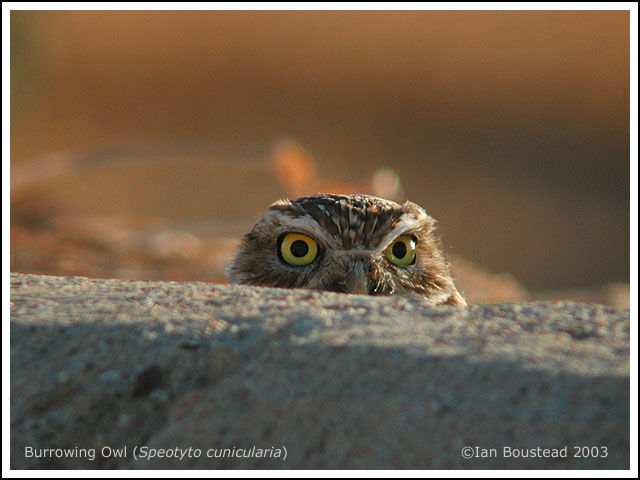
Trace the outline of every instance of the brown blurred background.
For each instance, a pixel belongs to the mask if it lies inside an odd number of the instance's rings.
[[[320,190],[380,192],[378,178],[386,179],[389,195],[418,202],[438,219],[448,252],[473,271],[509,273],[514,284],[533,292],[610,289],[629,282],[629,12],[481,12],[410,11],[400,12],[63,12],[12,11],[11,16],[11,65],[12,271],[222,282],[220,271],[240,233],[277,197]]]

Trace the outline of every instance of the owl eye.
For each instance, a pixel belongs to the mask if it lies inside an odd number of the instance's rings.
[[[279,238],[278,245],[278,253],[281,260],[293,266],[303,266],[309,264],[316,258],[318,251],[318,247],[316,241],[305,235],[297,233],[287,233]]]
[[[402,235],[394,240],[392,244],[387,247],[384,252],[387,259],[396,265],[405,267],[415,263],[415,251],[416,241],[411,235]]]

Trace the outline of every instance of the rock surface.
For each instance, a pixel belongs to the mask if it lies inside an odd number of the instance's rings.
[[[11,274],[11,468],[315,468],[319,469],[424,468],[584,468],[629,469],[629,309],[563,302],[516,303],[472,306],[469,310],[429,307],[417,298],[378,297],[194,283],[167,283]],[[547,447],[549,455],[567,453],[566,458],[539,458]],[[475,458],[463,458],[469,446]],[[506,446],[521,457],[509,457]]]

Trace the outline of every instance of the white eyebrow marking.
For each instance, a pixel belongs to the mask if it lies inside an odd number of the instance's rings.
[[[383,250],[394,240],[403,233],[421,226],[426,216],[421,214],[421,218],[415,218],[408,212],[402,214],[399,221],[396,225],[393,230],[386,234],[379,243],[379,249]]]
[[[287,216],[287,226],[293,227],[293,228],[298,230],[302,233],[306,233],[318,240],[322,240],[327,245],[334,247],[335,240],[332,236],[328,235],[325,229],[314,219],[310,215],[306,214],[302,216],[295,216],[291,215],[286,212],[268,212],[266,216],[269,217],[276,217]]]
[[[396,238],[404,233],[404,232],[409,231],[421,225],[422,219],[412,217],[410,213],[406,212],[400,218],[400,220],[394,228],[383,237],[377,247],[370,249],[366,249],[361,247],[357,247],[349,249],[336,249],[334,253],[340,256],[352,254],[376,255],[384,251]]]
[[[326,245],[331,247],[334,255],[341,256],[353,254],[372,255],[380,254],[385,249],[399,236],[406,232],[420,226],[427,215],[421,213],[419,218],[413,217],[411,213],[407,212],[403,213],[395,227],[383,237],[377,247],[370,249],[366,249],[361,246],[346,249],[338,244],[338,239],[328,233],[314,218],[307,214],[300,216],[291,215],[287,212],[267,212],[268,217],[276,217],[287,216],[287,226],[293,228],[301,233],[305,233],[313,237],[317,240],[323,241]]]

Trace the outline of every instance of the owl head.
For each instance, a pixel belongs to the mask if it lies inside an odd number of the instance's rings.
[[[419,295],[435,305],[466,305],[465,301],[456,289],[434,232],[436,222],[420,206],[408,201],[401,205],[375,196],[318,194],[293,200],[280,200],[271,205],[267,213],[255,223],[250,233],[245,235],[239,249],[225,271],[231,283],[286,288],[303,288],[346,293],[377,295]]]

